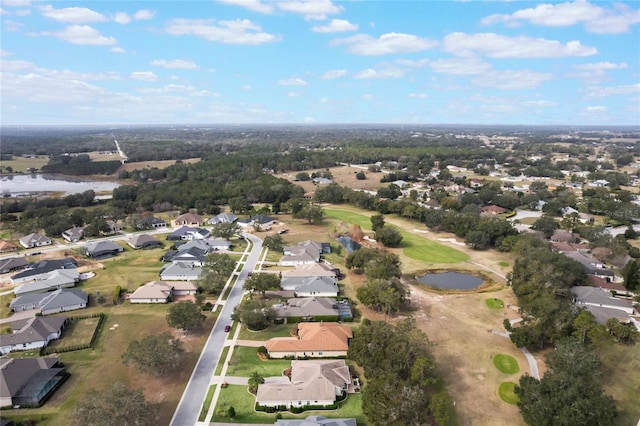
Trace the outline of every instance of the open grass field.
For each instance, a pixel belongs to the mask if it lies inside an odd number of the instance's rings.
[[[276,324],[271,326],[264,330],[258,331],[252,331],[247,329],[247,327],[242,327],[239,334],[239,339],[246,340],[265,341],[273,337],[289,337],[292,329],[296,325],[292,324]]]
[[[468,256],[462,252],[422,237],[413,232],[407,230],[403,227],[397,227],[403,237],[401,243],[401,247],[405,256],[424,263],[455,263],[468,260]],[[370,217],[350,210],[334,209],[325,209],[327,219],[359,225],[364,230],[370,230],[371,226]]]
[[[49,158],[46,156],[39,156],[32,158],[16,156],[9,160],[0,161],[0,166],[3,170],[7,167],[11,167],[14,173],[25,173],[28,168],[35,168],[40,169],[49,162]]]
[[[119,172],[124,171],[128,171],[150,169],[152,168],[163,169],[175,164],[176,164],[176,160],[160,160],[156,161],[133,162],[122,164],[114,174],[117,176]],[[198,163],[201,159],[199,158],[183,159],[181,163],[189,164]]]
[[[385,175],[381,172],[375,173],[368,172],[365,166],[338,166],[329,169],[333,176],[333,181],[341,186],[345,186],[354,189],[359,189],[371,191],[377,191],[378,188],[384,185],[388,185],[388,183],[380,183],[380,179]],[[316,187],[312,181],[297,181],[294,183],[304,188],[305,192],[313,192]],[[274,176],[281,178],[286,179],[292,182],[295,180],[295,176],[298,172],[288,173],[277,174]],[[367,179],[361,180],[356,179],[355,174],[360,171],[364,171]],[[316,172],[324,171],[326,169],[315,169],[306,171],[310,175]]]

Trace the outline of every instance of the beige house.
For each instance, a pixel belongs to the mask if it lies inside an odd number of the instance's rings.
[[[138,288],[130,295],[128,299],[132,304],[151,303],[168,303],[172,296],[192,295],[196,293],[197,287],[194,283],[186,281],[152,281]]]
[[[344,360],[305,360],[301,361],[292,361],[290,381],[285,383],[267,383],[259,385],[256,397],[257,404],[264,406],[277,407],[281,406],[292,407],[303,407],[309,405],[318,405],[327,406],[335,403],[337,398],[348,392],[351,381],[350,371]]]
[[[329,265],[322,263],[314,263],[308,264],[296,265],[295,269],[282,272],[282,278],[305,277],[336,277],[336,272],[334,268]]]
[[[352,330],[349,326],[334,322],[304,322],[298,324],[298,337],[278,337],[270,339],[266,342],[265,346],[271,358],[303,357],[328,358],[346,356],[348,349],[350,340],[353,336]]]
[[[173,227],[186,226],[196,226],[198,227],[204,225],[204,219],[200,215],[193,213],[186,213],[179,216],[175,219],[170,222]]]

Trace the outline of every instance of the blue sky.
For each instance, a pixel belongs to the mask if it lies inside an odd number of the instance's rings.
[[[21,0],[0,0],[1,15],[0,64],[1,125],[27,124],[328,123],[501,124],[640,125],[640,3],[600,1],[551,2],[497,1],[274,1],[254,0],[37,2]]]

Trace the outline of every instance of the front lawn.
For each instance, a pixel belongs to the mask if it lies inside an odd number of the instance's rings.
[[[245,347],[239,346],[234,349],[226,374],[229,376],[249,377],[254,371],[258,371],[264,377],[281,376],[283,371],[291,366],[291,360],[261,360],[257,354],[257,348],[253,347]]]
[[[290,332],[295,326],[295,324],[271,324],[267,329],[259,331],[252,331],[248,330],[246,326],[242,326],[241,330],[239,334],[239,339],[244,340],[265,341],[273,337],[287,337],[291,336]]]

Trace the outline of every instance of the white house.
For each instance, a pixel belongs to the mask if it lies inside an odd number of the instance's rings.
[[[51,341],[59,338],[68,318],[64,316],[38,317],[37,316],[26,320],[15,321],[12,325],[12,333],[0,335],[0,354],[4,355],[13,351],[22,351],[43,348]]]
[[[202,268],[198,267],[192,267],[183,263],[173,263],[164,266],[160,272],[160,277],[162,281],[193,281],[197,280],[202,272]]]
[[[36,233],[32,233],[25,236],[19,239],[19,243],[25,248],[32,248],[44,246],[52,244],[52,240],[46,236],[41,234]]]

